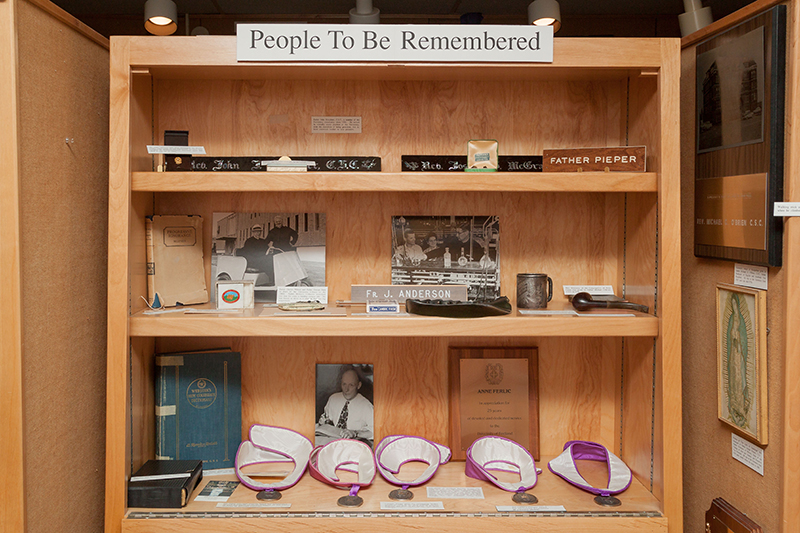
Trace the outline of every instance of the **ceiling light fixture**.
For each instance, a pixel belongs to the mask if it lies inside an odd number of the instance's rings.
[[[684,37],[699,30],[704,27],[712,23],[713,19],[710,7],[702,7],[702,0],[684,0],[685,13],[679,15],[679,24],[682,36]]]
[[[372,0],[356,0],[356,7],[351,9],[349,12],[349,22],[352,24],[380,24],[380,10],[373,6]]]
[[[177,28],[177,6],[173,0],[147,0],[144,5],[145,21],[145,28],[151,34],[164,36],[173,34]]]
[[[540,26],[553,26],[554,33],[560,30],[561,24],[560,6],[557,0],[535,0],[528,5],[528,18],[529,24]]]

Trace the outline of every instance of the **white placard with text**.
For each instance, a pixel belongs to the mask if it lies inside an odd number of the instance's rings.
[[[735,285],[749,287],[764,290],[768,290],[768,268],[766,267],[735,263],[734,282]]]
[[[764,450],[758,446],[737,435],[732,432],[732,457],[750,468],[761,475],[764,476]]]
[[[326,305],[328,301],[328,287],[277,287],[276,303],[281,304],[300,302],[318,302]]]
[[[573,296],[578,293],[582,292],[586,292],[592,295],[614,295],[614,291],[612,285],[563,285],[564,295],[567,296]]]
[[[388,24],[384,25],[296,24],[239,23],[237,27],[237,61],[333,61],[337,62],[358,61],[404,62],[553,62],[553,28],[549,26],[515,25],[417,25]]]
[[[775,202],[773,216],[784,217],[800,216],[800,202]]]

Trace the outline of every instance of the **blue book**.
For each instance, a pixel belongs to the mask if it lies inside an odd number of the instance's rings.
[[[241,354],[227,350],[160,354],[156,355],[156,460],[202,460],[204,470],[233,467],[235,455],[241,440]]]

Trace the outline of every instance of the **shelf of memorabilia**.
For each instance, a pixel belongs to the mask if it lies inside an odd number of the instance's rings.
[[[609,172],[519,173],[515,172],[480,173],[450,172],[445,173],[411,172],[363,172],[359,173],[331,172],[133,172],[131,186],[133,191],[169,192],[186,191],[204,192],[227,191],[270,191],[393,192],[434,191],[517,192],[657,192],[657,173]]]
[[[593,520],[599,520],[614,531],[644,533],[666,533],[668,520],[661,512],[659,503],[648,489],[635,478],[629,488],[618,496],[622,504],[616,507],[602,507],[594,502],[594,495],[571,486],[547,470],[547,461],[552,457],[547,457],[536,463],[543,471],[535,487],[527,491],[539,500],[535,505],[521,506],[511,501],[513,495],[483,481],[464,476],[464,462],[452,462],[440,467],[432,480],[424,485],[410,488],[415,496],[406,505],[442,502],[444,511],[381,511],[381,503],[391,502],[388,493],[396,488],[378,475],[370,486],[360,489],[358,495],[365,501],[359,508],[349,509],[338,506],[336,501],[347,492],[324,484],[306,474],[297,485],[282,492],[281,499],[271,503],[284,506],[270,509],[257,500],[256,493],[240,484],[222,507],[213,502],[198,502],[193,500],[210,480],[235,481],[236,476],[205,476],[194,492],[190,503],[182,509],[130,509],[122,523],[125,532],[169,531],[178,526],[200,532],[221,532],[266,529],[278,531],[328,531],[332,530],[365,531],[392,531],[422,527],[429,521],[432,528],[481,533],[488,529],[499,532],[517,532],[521,530],[552,531],[590,531]],[[478,487],[482,489],[483,499],[444,499],[427,497],[426,487]],[[607,477],[606,464],[582,460],[581,471],[588,481],[596,478],[601,485]],[[563,506],[564,511],[524,512],[525,507],[532,510],[543,506]],[[422,463],[407,463],[400,472],[413,471],[420,470]],[[515,506],[515,511],[497,510],[501,507]]]
[[[181,37],[117,36],[111,38],[106,496],[106,532],[166,531],[332,530],[486,531],[681,532],[683,501],[681,465],[681,339],[679,111],[680,48],[678,39],[555,39],[552,64],[479,63],[237,63],[234,36]],[[375,435],[402,433],[445,443],[450,432],[450,378],[447,354],[452,347],[535,347],[538,352],[540,451],[544,458],[560,454],[566,441],[580,439],[602,443],[618,453],[635,475],[633,485],[621,495],[622,507],[601,509],[590,497],[545,471],[533,492],[543,505],[565,505],[566,513],[539,515],[496,512],[495,505],[511,504],[509,494],[484,486],[486,500],[445,503],[446,513],[377,513],[377,502],[385,501],[388,486],[379,480],[363,492],[365,507],[351,512],[336,506],[341,493],[307,477],[282,498],[294,506],[273,516],[260,508],[254,517],[138,519],[125,503],[129,476],[155,454],[155,400],[153,379],[156,354],[217,348],[227,345],[242,355],[242,430],[258,423],[300,428],[315,421],[314,371],[317,364],[368,363],[375,368]],[[394,222],[405,217],[447,218],[466,217],[497,218],[500,228],[491,251],[498,253],[498,290],[515,305],[516,273],[546,273],[556,285],[548,310],[571,310],[561,285],[610,285],[617,295],[650,307],[650,312],[611,316],[522,315],[461,319],[416,316],[372,317],[353,306],[337,317],[264,316],[263,301],[251,313],[144,315],[147,286],[145,218],[150,215],[202,215],[205,227],[202,239],[205,276],[212,281],[213,258],[237,248],[256,227],[249,220],[225,241],[211,234],[215,213],[249,214],[270,213],[325,214],[324,282],[330,303],[349,298],[352,284],[383,285],[391,280]],[[502,154],[541,154],[551,148],[646,146],[647,172],[400,172],[403,154],[462,154],[474,138],[497,139]],[[208,154],[381,156],[382,172],[154,172],[159,161],[147,152],[147,145],[161,143],[165,130],[188,131],[190,146],[203,146]],[[312,116],[361,117],[359,134],[317,134],[311,131]],[[482,485],[463,476],[463,462],[443,467],[433,481],[444,486]],[[182,513],[233,513],[211,505],[191,503]],[[241,497],[256,502],[254,494],[240,488]],[[425,490],[419,487],[414,501],[424,500]]]
[[[305,336],[320,337],[329,336],[346,337],[350,336],[439,337],[512,337],[535,336],[650,337],[658,336],[659,322],[657,317],[636,311],[598,310],[582,313],[578,316],[560,314],[566,311],[566,306],[550,305],[550,310],[557,314],[523,315],[515,310],[512,315],[469,319],[417,316],[404,313],[396,317],[386,316],[367,316],[363,305],[346,308],[346,316],[324,314],[305,316],[299,311],[281,316],[261,315],[265,308],[259,303],[254,309],[233,313],[229,312],[213,313],[214,304],[188,306],[189,313],[177,311],[160,314],[145,314],[143,310],[130,317],[130,335],[136,337],[191,336]]]

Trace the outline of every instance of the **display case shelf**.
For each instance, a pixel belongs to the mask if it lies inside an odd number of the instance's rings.
[[[425,486],[411,488],[415,498],[408,503],[443,502],[444,511],[389,511],[381,509],[381,502],[389,502],[388,493],[396,488],[378,476],[370,486],[358,491],[365,503],[357,509],[347,509],[337,506],[336,500],[347,492],[323,484],[307,475],[296,486],[283,492],[277,503],[288,507],[270,509],[259,506],[255,492],[240,485],[228,501],[229,507],[219,506],[212,502],[192,502],[181,510],[151,509],[131,509],[122,524],[125,532],[164,531],[181,528],[202,532],[237,532],[268,528],[272,531],[328,531],[340,529],[350,531],[402,531],[420,526],[479,533],[489,529],[499,532],[517,532],[521,530],[548,531],[563,531],[566,523],[571,532],[590,527],[592,520],[602,520],[605,525],[619,531],[665,533],[668,521],[660,511],[659,504],[646,487],[635,480],[620,498],[622,505],[615,507],[602,507],[593,502],[594,496],[569,485],[545,469],[535,487],[527,492],[540,499],[535,506],[520,506],[511,500],[512,493],[505,492],[486,482],[465,477],[463,463],[452,463],[441,466],[431,481]],[[426,487],[481,487],[484,499],[439,499],[427,497]],[[235,480],[234,476],[206,477],[193,492],[192,500],[209,480]],[[543,507],[563,506],[565,511],[524,512],[519,509]],[[498,507],[515,507],[516,511],[499,511]],[[537,465],[547,465],[545,459]]]
[[[363,306],[348,309],[347,316],[324,315],[310,316],[259,316],[263,308],[260,304],[254,309],[239,313],[195,314],[172,312],[161,315],[147,315],[140,312],[130,318],[130,335],[135,337],[194,336],[325,336],[460,337],[530,337],[553,336],[622,337],[634,336],[653,337],[658,335],[658,318],[644,313],[606,310],[584,313],[580,316],[548,315],[538,316],[520,315],[515,311],[514,315],[465,319],[406,315],[398,316],[367,316]],[[191,307],[211,311],[211,305]]]
[[[657,192],[657,175],[653,173],[607,172],[522,173],[511,172],[483,173],[375,172],[350,173],[338,172],[133,172],[132,177],[132,190],[158,192],[194,191],[199,192],[230,191],[264,191],[397,192],[446,191],[503,192]]]

